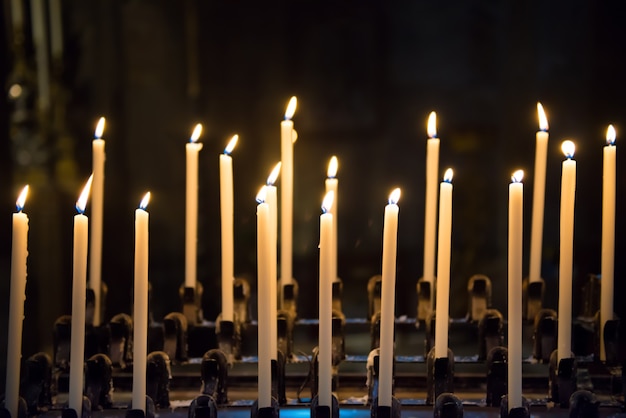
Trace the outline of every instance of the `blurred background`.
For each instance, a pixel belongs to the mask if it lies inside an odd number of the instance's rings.
[[[455,169],[451,280],[451,316],[464,317],[467,311],[467,280],[476,273],[488,275],[493,283],[493,306],[506,314],[507,193],[512,171],[525,169],[524,274],[528,273],[537,101],[543,102],[550,124],[542,272],[546,285],[545,307],[557,308],[561,141],[567,137],[576,141],[578,169],[574,253],[575,310],[581,307],[579,288],[589,275],[600,273],[602,153],[608,123],[616,125],[618,157],[615,284],[616,314],[626,315],[620,296],[625,294],[624,219],[626,180],[621,142],[626,124],[626,5],[618,0],[437,2],[322,1],[268,1],[41,0],[5,1],[0,12],[4,29],[0,33],[0,78],[4,89],[0,105],[0,347],[0,363],[4,368],[11,253],[11,216],[19,190],[28,182],[32,188],[24,210],[31,217],[24,333],[24,358],[42,349],[51,353],[53,321],[71,310],[72,223],[76,198],[92,169],[91,142],[98,117],[107,117],[103,255],[103,280],[109,285],[106,319],[120,312],[131,313],[133,270],[133,215],[144,192],[151,190],[150,269],[155,320],[180,307],[178,289],[184,280],[185,145],[196,122],[204,125],[199,167],[198,277],[205,287],[204,314],[211,321],[220,313],[220,239],[218,157],[233,133],[241,137],[233,154],[235,201],[235,273],[251,280],[255,300],[256,251],[255,196],[275,163],[280,160],[279,124],[290,96],[297,95],[299,105],[293,119],[300,138],[295,145],[294,274],[300,285],[299,314],[305,318],[317,317],[317,292],[319,217],[327,165],[332,154],[339,158],[338,271],[344,282],[344,311],[348,317],[366,317],[367,279],[380,273],[383,211],[390,190],[401,186],[396,315],[416,316],[416,285],[423,268],[424,202],[426,122],[430,110],[438,113],[441,176],[447,166]]]

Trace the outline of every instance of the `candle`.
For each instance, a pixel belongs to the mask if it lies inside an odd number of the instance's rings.
[[[440,141],[437,137],[436,124],[436,114],[433,110],[429,116],[427,126],[428,135],[426,155],[426,173],[425,196],[425,213],[424,242],[423,279],[433,284],[435,280],[435,271],[434,269],[435,263],[436,231],[437,219],[437,187]],[[431,290],[431,303],[434,294]]]
[[[601,335],[600,341],[601,345],[600,355],[601,361],[606,361],[606,355],[604,345],[604,328],[606,321],[613,319],[614,266],[615,236],[616,162],[616,148],[614,144],[616,133],[613,125],[609,125],[606,136],[607,145],[603,149],[603,191],[602,216],[601,283],[600,327]]]
[[[74,409],[80,417],[82,413],[83,387],[85,328],[86,284],[88,240],[88,219],[84,213],[93,178],[93,174],[88,180],[76,204],[77,214],[74,218],[73,257],[73,279],[72,302],[71,329],[70,364],[69,381],[69,408]]]
[[[547,151],[549,135],[548,132],[548,122],[543,108],[541,103],[537,103],[537,108],[539,120],[539,130],[536,134],[536,146],[533,191],[533,201],[531,227],[530,261],[529,276],[529,282],[541,281],[541,268],[544,208],[545,193],[546,171]]]
[[[234,300],[233,291],[234,269],[234,230],[233,175],[232,160],[231,153],[238,142],[238,135],[234,135],[229,142],[219,160],[220,174],[220,199],[221,221],[222,273],[222,321],[233,321],[233,308]]]
[[[28,184],[22,190],[16,202],[17,212],[13,214],[12,223],[13,228],[12,239],[11,278],[7,349],[5,406],[11,417],[18,417],[18,411],[22,339],[25,293],[27,273],[28,239],[29,221],[28,216],[22,211],[29,188]]]
[[[198,154],[202,147],[202,143],[197,142],[202,132],[202,124],[197,124],[194,129],[189,141],[186,145],[186,224],[185,237],[185,287],[192,288],[196,288],[197,232],[198,192]]]
[[[269,302],[270,310],[270,327],[271,353],[272,359],[277,360],[277,310],[278,306],[277,301],[277,217],[278,210],[277,199],[277,191],[274,184],[280,172],[282,162],[278,162],[274,167],[267,179],[265,188],[266,194],[266,201],[269,206],[270,216],[270,244],[269,249],[270,277],[269,281],[270,291],[270,298]]]
[[[292,283],[292,251],[293,201],[293,151],[294,131],[292,118],[295,112],[297,104],[297,99],[294,95],[289,102],[285,114],[284,119],[281,123],[281,151],[282,173],[281,198],[281,280],[283,285]]]
[[[326,192],[322,206],[323,213],[320,217],[320,238],[319,249],[320,253],[319,264],[319,331],[318,354],[318,400],[320,406],[332,407],[332,283],[334,278],[332,265],[333,257],[332,253],[333,249],[332,242],[333,225],[334,221],[331,209],[333,205],[334,191]]]
[[[508,379],[508,404],[509,410],[513,408],[522,407],[522,266],[523,244],[523,186],[521,182],[524,174],[523,170],[517,170],[512,177],[512,182],[509,186],[508,251]]]
[[[41,112],[47,112],[50,106],[50,92],[48,48],[47,30],[44,0],[31,0],[31,9],[32,35],[36,58],[37,74],[38,107]]]
[[[337,200],[338,180],[336,176],[338,168],[338,161],[336,156],[332,156],[329,162],[327,170],[327,178],[325,181],[325,191],[327,195],[331,190],[334,196],[333,203],[329,210],[333,217],[332,228],[332,236],[331,243],[332,247],[331,252],[331,258],[330,265],[332,269],[330,274],[334,281],[338,281],[337,264],[337,254],[338,250],[337,243]]]
[[[102,308],[101,301],[102,238],[103,218],[103,200],[104,178],[105,150],[105,142],[102,138],[105,125],[105,118],[101,117],[98,122],[95,131],[95,138],[92,142],[92,166],[93,172],[92,195],[91,218],[90,245],[91,249],[89,253],[90,258],[89,279],[89,284],[94,293],[95,298],[94,309],[93,325],[99,326],[102,320],[101,315]]]
[[[378,405],[391,407],[392,397],[393,363],[393,354],[394,339],[396,263],[398,218],[399,208],[397,204],[401,193],[401,189],[397,188],[390,193],[388,206],[385,206],[383,232],[382,274],[380,332],[379,377],[379,394]]]
[[[133,375],[132,398],[132,409],[138,409],[145,412],[146,398],[146,385],[148,326],[148,288],[149,232],[149,213],[145,210],[150,200],[150,192],[147,192],[141,201],[139,208],[135,210],[135,251],[134,274],[134,285],[133,346]]]
[[[449,308],[450,276],[451,241],[452,219],[452,196],[453,188],[452,184],[453,172],[449,167],[445,173],[443,182],[441,182],[440,187],[439,218],[438,243],[437,278],[436,312],[435,319],[435,358],[447,358],[448,342]]]
[[[560,244],[559,277],[558,324],[558,333],[557,348],[558,360],[571,357],[571,347],[572,283],[573,257],[574,215],[576,180],[576,162],[572,159],[576,148],[572,141],[567,140],[562,143],[562,150],[567,158],[562,164],[561,201],[560,216]]]
[[[257,195],[257,240],[257,268],[258,282],[257,286],[258,300],[258,311],[257,315],[258,325],[258,408],[271,407],[271,351],[270,332],[271,310],[269,305],[270,297],[271,264],[270,255],[270,218],[269,205],[265,202],[266,194],[265,186],[263,186]]]

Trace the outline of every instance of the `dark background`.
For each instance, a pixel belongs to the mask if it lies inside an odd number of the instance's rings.
[[[205,124],[200,162],[198,275],[206,290],[205,317],[213,321],[219,312],[220,247],[218,157],[233,132],[241,135],[234,159],[236,274],[255,280],[255,194],[280,156],[279,125],[289,97],[296,94],[300,103],[294,119],[299,138],[295,146],[294,274],[300,285],[299,313],[303,317],[317,317],[317,262],[318,224],[327,162],[333,153],[339,157],[339,274],[345,285],[344,311],[348,317],[366,317],[366,282],[380,270],[383,210],[390,190],[402,186],[397,274],[397,315],[416,315],[415,285],[422,272],[426,122],[429,111],[437,110],[441,142],[440,173],[450,166],[455,169],[451,315],[463,317],[467,309],[466,282],[475,273],[487,274],[493,281],[493,306],[506,314],[507,192],[512,171],[525,168],[525,275],[527,271],[538,99],[546,107],[550,125],[542,274],[548,287],[544,306],[557,308],[561,140],[572,137],[577,146],[578,175],[574,252],[575,287],[600,268],[602,149],[608,122],[617,126],[618,161],[615,287],[617,315],[626,314],[620,295],[624,295],[624,191],[626,187],[623,152],[619,150],[626,119],[626,8],[621,1],[398,1],[334,1],[254,2],[119,0],[63,0],[64,57],[52,61],[53,98],[50,113],[39,113],[31,102],[25,117],[4,94],[0,104],[0,223],[0,338],[5,339],[10,271],[11,215],[19,189],[28,181],[32,188],[25,210],[30,216],[30,248],[24,338],[24,357],[42,349],[51,352],[52,324],[59,315],[70,313],[72,225],[75,199],[91,170],[91,137],[98,117],[107,117],[103,277],[110,287],[107,316],[130,311],[133,263],[133,212],[145,191],[151,190],[150,271],[156,320],[179,308],[178,288],[184,279],[184,220],[185,144],[196,122]],[[0,76],[6,88],[17,80],[36,90],[34,54],[28,26],[23,47],[16,48],[7,0],[3,8]],[[0,365],[5,361],[5,344],[0,344]],[[20,50],[26,67],[18,68]]]

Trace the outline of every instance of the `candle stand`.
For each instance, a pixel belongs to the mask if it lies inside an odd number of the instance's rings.
[[[522,406],[509,409],[508,395],[503,395],[500,405],[500,418],[530,418],[530,411],[528,401],[522,396]]]
[[[228,363],[226,355],[219,349],[213,349],[208,351],[203,355],[202,359],[200,372],[202,384],[202,395],[210,396],[216,404],[221,405],[228,404]]]
[[[477,274],[469,278],[467,287],[468,293],[468,315],[471,321],[480,321],[491,304],[492,286],[491,281],[486,275]]]
[[[235,321],[229,321],[221,320],[221,314],[217,319],[215,331],[217,338],[218,348],[224,352],[228,359],[228,362],[231,363],[235,360],[241,359],[241,324],[235,316]]]
[[[85,361],[85,379],[84,383],[85,389],[85,394],[89,400],[92,409],[96,410],[107,409],[111,408],[113,404],[111,396],[113,388],[113,366],[109,357],[104,354],[96,354]]]
[[[177,312],[173,312],[166,315],[163,320],[162,333],[163,342],[162,345],[162,349],[169,357],[172,362],[185,363],[188,359],[188,349],[187,345],[188,337],[188,326],[186,317],[181,313]],[[157,330],[160,328],[151,326],[150,331]]]
[[[432,405],[437,397],[444,393],[454,393],[454,354],[448,347],[448,357],[435,358],[435,348],[433,347],[430,351],[427,357],[426,369],[427,371],[427,392],[426,403]]]
[[[310,413],[311,418],[339,418],[339,404],[338,400],[336,396],[332,395],[331,400],[332,406],[323,405],[319,405],[319,400],[318,395],[311,399],[311,404]]]
[[[217,406],[215,401],[213,397],[208,395],[200,395],[194,399],[191,403],[189,407],[188,416],[190,418],[217,418],[218,412]]]
[[[147,365],[146,373],[147,385],[146,387],[147,397],[153,401],[155,406],[162,408],[168,408],[170,404],[169,394],[170,390],[170,381],[172,376],[169,356],[165,352],[159,351],[155,351],[148,354],[146,361]]]
[[[299,291],[299,287],[297,282],[293,277],[290,283],[280,283],[280,287],[282,290],[281,309],[289,312],[294,318],[298,318],[297,311],[297,300]]]
[[[433,304],[435,287],[434,283],[423,279],[425,278],[420,278],[418,281],[416,286],[417,290],[417,320],[422,322],[427,320],[434,309],[434,305]]]
[[[490,350],[487,356],[487,379],[486,402],[487,406],[500,407],[502,397],[506,395],[508,388],[508,351],[506,347],[499,346]]]
[[[487,309],[483,317],[479,322],[478,327],[478,335],[479,343],[478,360],[484,360],[487,358],[487,354],[493,349],[504,345],[504,335],[503,331],[504,327],[504,322],[502,314],[497,309]]]
[[[293,351],[293,339],[294,325],[296,319],[290,311],[282,310],[278,310],[277,315],[277,347],[279,351],[283,353],[286,358],[291,358]]]
[[[441,393],[437,398],[435,402],[433,417],[436,418],[463,418],[464,414],[463,404],[461,400],[452,393]]]
[[[556,311],[551,309],[542,309],[535,315],[533,330],[533,357],[539,361],[545,363],[549,363],[551,353],[557,348],[557,333],[558,327],[557,320],[558,320]]]
[[[368,299],[368,318],[372,318],[375,314],[381,310],[381,291],[382,275],[375,275],[369,279],[367,287]]]
[[[109,349],[109,355],[114,367],[118,367],[124,369],[128,364],[132,364],[132,347],[133,325],[132,318],[127,314],[121,313],[114,316],[109,323],[110,336]]]
[[[263,407],[259,408],[258,405],[258,400],[253,403],[251,410],[250,417],[253,418],[279,418],[279,406],[277,401],[274,397],[271,400],[271,406],[267,407]]]
[[[233,296],[234,300],[233,305],[234,314],[241,324],[247,324],[250,320],[250,286],[249,281],[243,278],[235,278],[233,285]]]
[[[189,325],[192,326],[202,324],[203,320],[202,305],[203,285],[199,282],[197,282],[195,287],[186,287],[183,283],[179,290],[182,308],[181,311],[186,318]]]
[[[401,418],[401,404],[398,399],[392,396],[391,401],[391,406],[378,405],[378,397],[374,398],[370,410],[370,418]]]
[[[543,307],[543,301],[545,290],[545,283],[542,278],[538,278],[531,281],[528,277],[523,279],[522,286],[522,300],[523,318],[532,322]]]
[[[551,353],[549,369],[549,383],[551,399],[563,408],[568,408],[571,395],[577,390],[577,363],[575,357],[562,358],[559,362],[556,349]]]

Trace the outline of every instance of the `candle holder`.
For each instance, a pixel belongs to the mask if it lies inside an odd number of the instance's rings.
[[[132,319],[128,314],[121,313],[114,316],[109,323],[110,335],[111,335],[109,353],[108,355],[111,360],[114,367],[125,369],[127,366],[132,364],[132,346],[133,324]]]
[[[282,290],[281,305],[281,309],[290,312],[294,318],[297,318],[297,302],[299,290],[299,286],[296,280],[292,278],[290,283],[280,283],[280,287]]]
[[[285,375],[286,370],[285,366],[286,362],[285,357],[279,349],[277,352],[277,360],[272,359],[271,362],[272,395],[278,401],[279,405],[283,405],[287,404]]]
[[[594,274],[588,274],[586,280],[580,288],[582,305],[580,316],[588,318],[594,317],[600,308],[601,281],[599,276]]]
[[[435,358],[435,348],[433,347],[428,354],[426,363],[427,373],[427,396],[426,403],[432,405],[436,398],[443,393],[454,393],[454,356],[452,350],[448,348],[447,353],[448,357]]]
[[[541,309],[536,315],[534,319],[533,336],[533,357],[542,363],[549,363],[551,353],[557,348],[557,332],[558,330],[557,315],[556,311],[551,309]]]
[[[277,349],[283,353],[286,358],[292,358],[293,342],[293,334],[295,322],[295,318],[289,311],[283,310],[278,310],[277,315]]]
[[[170,381],[172,377],[169,355],[162,351],[155,351],[147,355],[146,362],[147,362],[146,375],[147,384],[146,389],[147,398],[153,402],[155,407],[166,408],[170,407],[169,392]]]
[[[508,395],[504,395],[501,402],[500,407],[500,418],[530,418],[530,408],[528,400],[522,396],[522,406],[509,409]]]
[[[96,298],[94,290],[91,288],[86,288],[86,303],[85,318],[86,324],[90,325],[94,325]],[[108,287],[105,282],[101,281],[100,298],[100,318],[103,319],[105,318],[106,305],[106,301],[108,292]]]
[[[279,418],[279,406],[277,401],[274,397],[271,400],[271,406],[259,408],[258,405],[258,400],[255,400],[252,406],[251,411],[251,418]]]
[[[113,405],[111,396],[113,391],[112,368],[112,361],[104,354],[96,354],[88,359],[85,364],[85,394],[90,401],[91,407],[93,411],[109,408]]]
[[[608,366],[614,366],[620,364],[620,344],[619,340],[620,336],[620,319],[612,319],[606,321],[604,325],[604,332],[605,364]],[[601,326],[599,318],[599,314],[596,323],[596,338],[598,342],[595,346],[596,346],[595,354],[594,358],[599,359],[600,357],[600,346],[599,342],[600,338],[600,330]]]
[[[220,349],[213,349],[206,352],[202,357],[201,368],[202,394],[210,396],[216,404],[223,405],[228,404],[228,393],[227,389],[228,373],[228,362],[225,354]]]
[[[483,317],[479,322],[478,328],[479,348],[478,359],[483,361],[487,358],[487,354],[494,348],[504,345],[503,322],[503,316],[497,309],[487,309]]]
[[[53,350],[54,364],[55,368],[61,372],[65,372],[69,371],[71,337],[71,315],[63,315],[57,318],[53,326]]]
[[[85,396],[83,396],[82,409],[80,418],[91,418],[92,414],[91,413],[91,405],[89,399]],[[78,418],[78,412],[72,408],[66,407],[62,409],[61,416],[63,418]]]
[[[585,390],[578,390],[571,395],[569,402],[569,418],[599,418],[599,405],[600,403],[592,392]]]
[[[181,312],[173,312],[166,315],[163,320],[163,350],[169,357],[169,358],[177,363],[185,363],[188,359],[188,351],[187,340],[188,326],[186,317]]]
[[[203,320],[202,304],[203,286],[198,280],[195,287],[187,287],[183,284],[179,289],[179,293],[181,300],[183,314],[187,319],[188,324],[191,326],[202,324]]]
[[[155,418],[156,415],[155,410],[155,405],[152,399],[148,396],[146,396],[146,400],[145,411],[141,409],[133,409],[129,407],[126,411],[125,418]]]
[[[212,396],[206,395],[201,395],[195,398],[194,398],[189,407],[188,414],[188,418],[217,418],[218,411],[217,406],[215,400]]]
[[[369,279],[367,287],[368,299],[368,317],[371,318],[378,312],[380,312],[381,308],[381,295],[382,275],[375,275]]]
[[[429,317],[433,310],[433,304],[435,287],[434,283],[424,279],[425,278],[420,278],[418,281],[416,286],[417,290],[417,314],[416,318],[418,322],[419,321],[425,322]]]
[[[368,390],[367,399],[367,405],[372,405],[374,401],[378,397],[379,383],[379,370],[380,348],[376,348],[371,350],[368,356],[367,361],[366,369],[367,371],[366,386]],[[396,362],[394,356],[392,367],[395,374]],[[393,385],[392,388],[393,391]]]
[[[523,279],[522,286],[522,302],[523,318],[530,322],[534,320],[536,316],[542,309],[545,290],[545,283],[543,279],[539,278],[532,281],[527,277]]]
[[[461,418],[464,416],[463,407],[461,400],[452,393],[441,393],[437,398],[435,402],[433,418]]]
[[[241,325],[235,316],[234,321],[227,321],[221,320],[221,313],[217,318],[215,331],[217,339],[218,347],[226,356],[228,360],[228,363],[232,364],[236,360],[241,360]]]
[[[558,404],[563,408],[568,408],[571,395],[577,390],[577,363],[575,357],[569,357],[558,360],[558,350],[554,350],[551,354],[549,368],[549,392],[550,397],[554,403]]]
[[[250,322],[250,285],[248,280],[243,278],[235,278],[233,285],[233,297],[234,302],[233,309],[235,314],[242,326]]]
[[[310,408],[311,412],[311,418],[339,418],[339,404],[338,400],[335,395],[331,395],[331,406],[323,405],[319,405],[319,398],[320,397],[316,396],[312,399]]]
[[[499,346],[501,347],[495,347],[489,351],[487,358],[487,388],[486,403],[487,405],[496,407],[500,406],[502,397],[507,394],[508,386],[508,351],[506,347]]]
[[[52,404],[51,388],[52,378],[52,361],[48,354],[41,352],[33,355],[26,360],[24,364],[23,377],[20,383],[20,388],[19,392],[22,396],[21,398],[25,403],[29,415],[35,415],[47,411]]]
[[[343,312],[342,306],[343,284],[342,279],[338,278],[332,282],[332,311]]]
[[[392,396],[391,401],[391,406],[378,406],[378,397],[374,398],[370,410],[370,418],[401,418],[401,404],[398,399]]]
[[[469,320],[477,322],[481,320],[487,310],[491,305],[492,286],[491,281],[486,275],[477,274],[469,278],[467,287],[468,295],[468,316]]]

